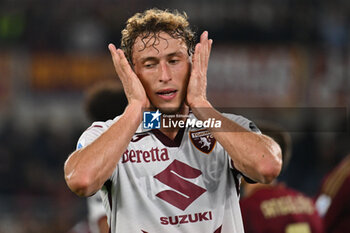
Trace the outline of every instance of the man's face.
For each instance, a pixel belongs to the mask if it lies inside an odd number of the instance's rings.
[[[182,39],[175,39],[165,32],[162,32],[158,35],[156,43],[154,43],[155,38],[151,35],[143,40],[146,44],[146,47],[139,36],[134,43],[132,56],[134,67],[134,71],[139,78],[143,85],[151,103],[155,108],[159,109],[164,113],[174,113],[179,112],[184,103],[187,91],[187,86],[191,68],[191,61],[187,51],[187,47]]]

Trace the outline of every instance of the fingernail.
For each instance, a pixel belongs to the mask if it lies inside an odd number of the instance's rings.
[[[108,46],[109,49],[111,50],[113,48],[114,44],[113,43],[109,43]]]

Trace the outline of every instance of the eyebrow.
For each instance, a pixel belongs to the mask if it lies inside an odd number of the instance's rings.
[[[144,63],[148,61],[156,61],[160,59],[158,57],[150,56],[148,57],[144,57],[140,59],[142,64],[143,63]],[[175,56],[182,56],[184,53],[180,51],[175,51],[177,52],[170,53],[166,55],[167,58]]]

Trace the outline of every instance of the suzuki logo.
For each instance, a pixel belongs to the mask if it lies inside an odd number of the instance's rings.
[[[154,176],[156,179],[177,191],[169,190],[162,191],[156,194],[156,196],[180,209],[184,210],[201,195],[207,190],[182,178],[193,179],[199,177],[202,173],[201,171],[175,159],[167,168],[160,173]]]

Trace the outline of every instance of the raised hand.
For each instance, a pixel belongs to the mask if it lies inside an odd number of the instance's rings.
[[[112,56],[113,63],[116,71],[122,83],[126,97],[127,97],[129,104],[136,103],[140,104],[144,108],[150,108],[150,102],[147,96],[144,88],[141,82],[130,66],[125,56],[124,52],[120,49],[116,49],[115,44],[109,44],[108,47]]]
[[[196,45],[194,54],[192,60],[192,69],[191,74],[188,85],[187,92],[186,103],[191,107],[199,107],[203,101],[207,101],[206,95],[207,81],[207,72],[208,64],[211,50],[212,42],[214,42],[210,39],[208,39],[208,32],[204,31],[200,38],[200,42]]]

